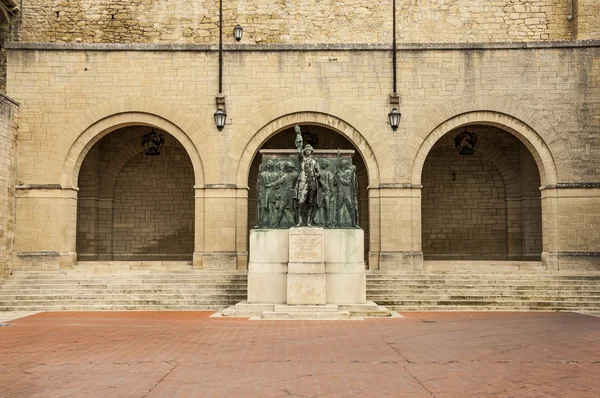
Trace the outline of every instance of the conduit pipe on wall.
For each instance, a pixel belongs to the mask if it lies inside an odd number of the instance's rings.
[[[219,46],[218,89],[218,93],[216,97],[216,105],[217,109],[214,115],[215,123],[218,130],[222,130],[226,122],[226,117],[227,115],[225,105],[225,97],[222,91],[223,65],[223,38],[222,33],[223,21],[222,4],[222,0],[219,0]]]

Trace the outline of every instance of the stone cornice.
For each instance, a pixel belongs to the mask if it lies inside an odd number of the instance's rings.
[[[541,189],[600,189],[600,182],[561,182],[554,185],[550,185],[542,187]]]
[[[129,44],[107,43],[35,43],[14,42],[6,44],[6,48],[10,50],[66,51],[134,51],[167,52],[178,51],[201,52],[217,52],[219,47],[215,44]],[[519,42],[452,43],[413,43],[401,44],[397,46],[399,52],[406,51],[495,50],[551,49],[569,49],[594,47],[600,47],[600,40],[580,40],[576,41]],[[386,52],[391,51],[391,44],[376,44],[224,44],[223,51],[230,52],[315,52],[323,51],[327,52],[344,51],[373,51]]]

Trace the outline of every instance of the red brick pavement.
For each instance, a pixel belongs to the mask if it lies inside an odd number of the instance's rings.
[[[13,321],[9,327],[0,327],[0,397],[309,397],[595,397],[600,397],[600,318],[570,313],[407,313],[403,319],[370,319],[362,321],[249,321],[245,319],[209,318],[210,312],[104,312],[100,313],[44,313]]]

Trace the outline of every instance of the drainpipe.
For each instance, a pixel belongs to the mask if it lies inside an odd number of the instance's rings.
[[[219,95],[222,95],[222,80],[223,58],[222,53],[223,49],[223,45],[222,40],[223,42],[222,31],[223,18],[222,11],[222,0],[220,0],[219,3],[219,78],[218,82],[219,86]]]
[[[397,91],[397,53],[396,30],[396,0],[393,0],[393,7],[392,11],[393,15],[393,39],[392,48],[393,78],[393,92],[390,96],[390,100],[389,101],[391,105],[399,105],[399,97]]]
[[[223,119],[221,126],[218,122],[216,127],[220,130],[223,128],[226,121],[226,114],[225,97],[223,93],[222,81],[223,79],[223,21],[222,0],[219,0],[219,46],[218,87],[218,93],[215,99],[216,103],[217,112],[215,114],[215,121],[217,120],[219,113]]]

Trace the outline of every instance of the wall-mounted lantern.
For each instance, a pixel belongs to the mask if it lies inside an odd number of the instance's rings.
[[[388,116],[390,125],[393,130],[396,131],[399,125],[401,114],[398,110],[397,108],[393,108],[389,113]]]
[[[227,114],[226,113],[224,109],[220,108],[214,113],[214,118],[216,126],[220,132],[222,130],[225,124]]]
[[[234,36],[235,40],[239,42],[242,38],[243,32],[243,28],[238,24],[237,24],[234,29]]]
[[[142,146],[146,155],[152,156],[156,156],[160,155],[160,153],[165,141],[164,134],[155,132],[154,128],[152,128],[151,132],[142,136]]]

